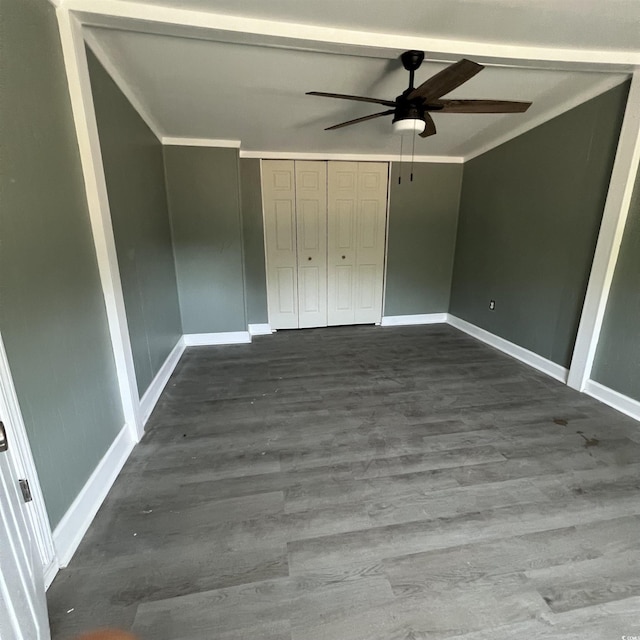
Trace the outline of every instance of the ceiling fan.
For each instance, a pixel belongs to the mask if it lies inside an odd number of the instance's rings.
[[[532,103],[500,100],[480,100],[446,99],[442,97],[469,80],[482,70],[484,66],[469,60],[463,59],[447,67],[424,82],[419,87],[414,87],[414,74],[424,60],[424,51],[409,50],[401,55],[401,60],[404,67],[410,74],[409,87],[394,100],[312,91],[306,94],[317,96],[364,102],[382,105],[390,108],[384,111],[351,120],[328,127],[324,130],[334,130],[383,116],[392,115],[394,130],[403,133],[417,133],[424,138],[436,134],[436,128],[430,112],[475,114],[484,113],[521,113],[526,111]]]

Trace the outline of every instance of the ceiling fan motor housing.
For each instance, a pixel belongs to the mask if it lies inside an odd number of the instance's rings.
[[[399,96],[397,100],[398,104],[393,117],[393,130],[397,133],[422,133],[426,125],[424,115],[424,110],[415,104],[408,102],[404,96]]]

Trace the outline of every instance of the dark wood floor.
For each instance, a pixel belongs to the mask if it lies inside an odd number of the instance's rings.
[[[131,457],[68,569],[61,572],[48,592],[53,638],[68,638],[80,630],[105,625],[132,628],[143,640],[408,640],[450,638],[614,640],[640,633],[640,424],[444,325],[405,328],[353,327],[285,332],[257,338],[252,345],[191,348],[185,353],[148,426],[148,432]]]

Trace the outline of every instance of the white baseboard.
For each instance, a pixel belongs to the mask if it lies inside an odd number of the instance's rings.
[[[56,576],[60,568],[56,556],[44,569],[44,581],[45,591],[49,588]]]
[[[433,313],[431,314],[399,315],[397,316],[383,316],[381,320],[381,326],[421,325],[439,323],[446,323],[448,315],[447,313]]]
[[[595,381],[590,379],[585,386],[584,392],[596,399],[610,406],[624,414],[636,420],[640,420],[640,402],[620,393]]]
[[[257,335],[270,335],[275,332],[268,323],[263,324],[249,324],[248,327],[249,334],[252,336]]]
[[[234,332],[207,333],[199,334],[185,334],[183,337],[185,346],[203,346],[216,345],[243,344],[251,342],[251,334],[247,331],[238,331]]]
[[[148,388],[140,400],[140,409],[143,426],[146,424],[155,406],[178,362],[185,348],[185,340],[181,337],[172,350]]]
[[[567,369],[533,352],[450,314],[448,314],[448,323],[458,329],[542,372],[566,384],[568,374]]]
[[[67,566],[112,486],[135,445],[129,426],[125,425],[117,436],[108,450],[99,463],[94,471],[53,532],[53,539],[60,567]]]

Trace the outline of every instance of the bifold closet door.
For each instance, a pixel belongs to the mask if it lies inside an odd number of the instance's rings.
[[[272,161],[262,162],[263,205],[264,211],[268,309],[270,323],[273,329],[298,328],[298,277],[295,180],[295,170],[294,161]]]
[[[262,164],[263,197],[267,272],[267,288],[270,325],[275,329],[302,328],[327,326],[327,234],[326,163],[313,161],[283,161],[265,160]]]
[[[327,183],[326,162],[306,161],[295,161],[295,168],[298,269],[297,273],[298,293],[298,327],[305,328],[327,326]]]
[[[381,321],[385,249],[388,173],[388,163],[328,162],[328,325],[377,323]]]

